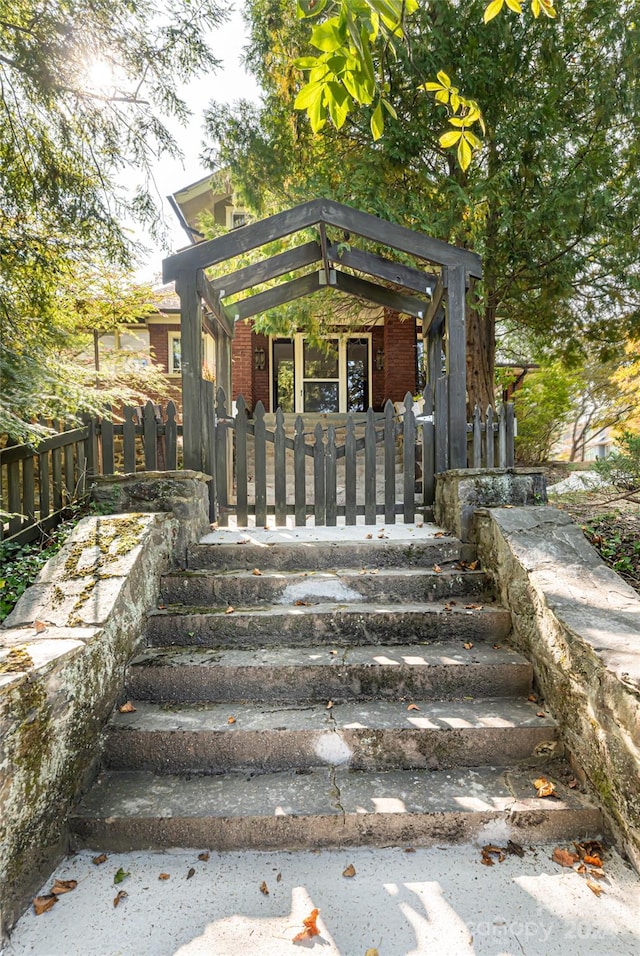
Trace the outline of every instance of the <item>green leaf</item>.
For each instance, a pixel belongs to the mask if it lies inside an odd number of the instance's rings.
[[[462,136],[462,132],[458,130],[450,130],[441,135],[439,139],[439,144],[444,148],[448,148],[456,144]]]
[[[371,129],[374,141],[378,140],[382,136],[384,128],[384,120],[381,102],[378,102],[373,112],[371,119]]]
[[[334,82],[327,83],[326,94],[326,98],[329,115],[336,129],[340,129],[343,125],[351,109],[352,104],[349,96],[346,90],[340,83]]]
[[[312,45],[321,50],[328,52],[333,52],[343,46],[346,39],[346,27],[340,25],[337,18],[332,18],[314,28],[311,34],[310,41]]]
[[[129,877],[131,872],[125,871],[121,866],[116,873],[114,877],[114,884],[119,884],[123,882],[125,878]]]
[[[310,56],[301,57],[294,60],[293,64],[297,69],[304,70],[312,69],[318,65],[319,58]]]
[[[489,22],[499,14],[504,4],[504,0],[494,0],[485,8],[483,19],[485,24]]]
[[[327,4],[328,0],[297,0],[296,9],[296,15],[298,19],[316,17],[323,11]]]
[[[324,89],[321,95],[308,107],[307,112],[313,132],[317,134],[326,124],[327,109],[324,100]]]
[[[309,83],[302,87],[294,102],[294,109],[301,110],[308,109],[319,98],[321,98],[324,88],[323,84],[319,83]]]
[[[397,120],[398,118],[397,113],[395,109],[389,101],[381,97],[381,102],[383,106],[392,117]]]

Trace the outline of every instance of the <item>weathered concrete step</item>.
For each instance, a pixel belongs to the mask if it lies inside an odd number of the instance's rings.
[[[347,765],[354,769],[441,769],[454,766],[480,766],[499,761],[501,765],[548,755],[559,747],[557,728],[552,718],[536,714],[539,707],[526,701],[485,699],[459,702],[399,702],[377,701],[337,704],[330,709],[321,704],[299,705],[227,703],[220,704],[160,705],[136,700],[134,713],[116,713],[107,729],[105,758],[111,769],[142,769],[168,773],[196,771],[218,773],[247,768],[263,770],[304,769],[327,765]]]
[[[212,569],[220,571],[242,569],[250,571],[254,568],[286,570],[324,570],[328,568],[397,567],[424,567],[459,560],[471,561],[475,556],[474,550],[457,539],[446,535],[413,540],[409,538],[379,539],[377,529],[358,526],[343,529],[345,540],[296,541],[296,532],[292,529],[288,543],[267,543],[249,532],[237,535],[239,543],[223,544],[203,543],[189,547],[187,561],[189,570]],[[366,534],[374,535],[368,540]]]
[[[298,646],[323,642],[339,645],[383,643],[408,643],[455,638],[461,641],[501,641],[507,637],[511,629],[511,613],[500,606],[489,605],[468,609],[461,604],[448,607],[444,604],[435,602],[428,604],[409,604],[400,606],[391,604],[320,604],[312,606],[276,606],[237,608],[231,614],[222,609],[175,608],[153,611],[148,618],[146,628],[148,643],[157,645],[190,644],[212,647],[231,645],[246,647],[285,644]]]
[[[486,575],[480,571],[466,571],[447,564],[438,573],[432,569],[405,568],[384,569],[380,572],[377,568],[287,572],[259,569],[217,573],[204,570],[167,573],[162,580],[162,603],[200,606],[211,605],[228,606],[277,603],[290,604],[303,600],[314,604],[326,601],[344,602],[369,601],[396,603],[442,600],[447,600],[461,596],[476,600],[491,589]]]
[[[130,663],[126,677],[127,696],[156,702],[239,701],[337,701],[378,697],[384,699],[441,698],[527,696],[531,689],[532,665],[512,649],[480,644],[466,650],[461,642],[435,645],[363,645],[336,650],[327,647],[239,649],[216,649],[187,647],[147,648]]]
[[[422,846],[470,841],[506,843],[508,839],[520,844],[567,841],[598,837],[604,828],[600,812],[587,798],[559,782],[567,768],[557,763],[544,771],[557,785],[558,799],[537,799],[532,783],[541,768],[508,770],[480,769],[434,773],[423,771],[360,772],[320,770],[301,775],[294,772],[261,775],[231,774],[215,777],[158,776],[147,772],[104,772],[70,819],[74,847],[86,846],[111,852],[184,846],[222,850],[399,845]]]

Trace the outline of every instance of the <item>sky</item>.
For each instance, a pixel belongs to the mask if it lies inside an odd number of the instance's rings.
[[[134,230],[135,238],[149,248],[136,272],[137,280],[156,284],[161,272],[162,257],[188,244],[188,240],[167,200],[167,196],[207,175],[209,170],[201,161],[203,113],[211,100],[228,103],[241,99],[259,101],[259,93],[255,79],[246,73],[241,64],[242,49],[246,41],[246,30],[240,12],[232,12],[229,21],[215,31],[211,43],[215,56],[223,63],[216,73],[201,78],[183,87],[182,93],[193,113],[189,126],[167,124],[174,134],[184,155],[182,162],[168,157],[158,159],[154,169],[154,177],[166,224],[169,228],[168,249],[155,245],[146,233]]]

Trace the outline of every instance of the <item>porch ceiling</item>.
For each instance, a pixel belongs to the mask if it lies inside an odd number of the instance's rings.
[[[363,300],[423,319],[427,315],[434,290],[446,283],[446,271],[449,266],[462,267],[467,277],[481,278],[481,258],[476,254],[331,200],[316,199],[260,221],[243,226],[223,236],[196,244],[163,260],[163,278],[165,282],[191,280],[195,276],[198,292],[212,311],[217,322],[227,336],[233,333],[234,320],[246,318],[328,287]],[[319,241],[309,241],[213,280],[207,278],[202,270],[311,227],[319,227]],[[370,240],[438,267],[439,273],[401,263],[350,245],[351,236]],[[320,262],[322,267],[227,305],[223,299]],[[327,244],[326,226],[342,229],[349,237],[348,243]],[[373,281],[345,272],[344,268],[372,277]]]

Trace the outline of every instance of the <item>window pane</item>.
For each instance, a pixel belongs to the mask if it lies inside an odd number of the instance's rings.
[[[181,338],[174,337],[170,341],[171,350],[169,367],[171,372],[181,372]]]
[[[306,342],[304,342],[304,367],[303,378],[338,378],[339,374],[338,367],[338,341],[334,339],[328,342],[330,349],[328,353],[312,347]]]
[[[336,382],[324,382],[316,381],[304,383],[304,410],[308,412],[333,413],[339,411],[339,384]]]
[[[367,410],[369,389],[368,378],[368,340],[349,339],[347,343],[347,412],[363,412]]]
[[[274,409],[281,408],[283,412],[294,412],[295,408],[294,345],[293,340],[275,340],[273,346]]]

